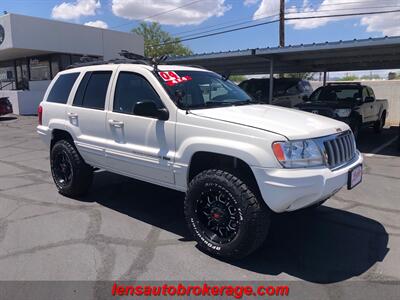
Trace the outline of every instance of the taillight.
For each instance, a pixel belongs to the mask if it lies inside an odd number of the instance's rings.
[[[38,109],[38,121],[39,125],[42,125],[42,120],[43,108],[40,104],[39,106]]]

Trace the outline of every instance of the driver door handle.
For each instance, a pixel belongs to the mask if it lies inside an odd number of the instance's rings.
[[[122,128],[124,124],[124,122],[110,119],[109,121],[108,119],[108,123],[112,126],[119,128]]]

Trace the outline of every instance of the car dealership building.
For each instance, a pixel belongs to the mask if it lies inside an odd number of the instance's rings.
[[[82,57],[107,60],[121,57],[117,54],[122,50],[144,55],[144,42],[142,37],[136,34],[116,31],[69,23],[13,14],[0,15],[0,97],[8,97],[13,105],[14,113],[21,114],[35,114],[38,106],[52,78],[60,71],[75,63],[80,62]]]

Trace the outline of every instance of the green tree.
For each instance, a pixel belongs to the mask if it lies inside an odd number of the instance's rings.
[[[181,43],[179,38],[174,37],[170,34],[162,29],[159,23],[155,22],[150,23],[142,22],[138,27],[132,30],[134,32],[139,35],[143,36],[144,40],[144,53],[146,57],[156,57],[164,55],[174,56],[175,55],[180,56],[185,55],[189,55],[193,54],[192,50]],[[167,45],[161,45],[159,44],[166,44]]]
[[[339,81],[354,81],[359,79],[359,77],[355,75],[347,75],[339,79]]]
[[[232,75],[229,77],[229,81],[230,80],[236,83],[239,83],[247,79],[246,78],[244,75]]]
[[[371,74],[369,75],[365,75],[361,76],[361,79],[367,80],[380,79],[381,79],[380,75],[376,74]]]

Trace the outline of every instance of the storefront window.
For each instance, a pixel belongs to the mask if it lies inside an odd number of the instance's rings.
[[[41,58],[41,57],[30,58],[30,80],[32,81],[45,80],[51,80],[50,64],[49,59],[48,57]]]
[[[14,65],[12,61],[8,62],[4,62],[0,64],[0,89],[15,89],[15,70]]]
[[[25,59],[21,59],[16,61],[17,82],[17,89],[21,90],[25,90],[29,89],[29,74],[27,60]]]
[[[60,57],[59,55],[55,55],[51,57],[51,64],[52,78],[54,78],[60,70]]]

